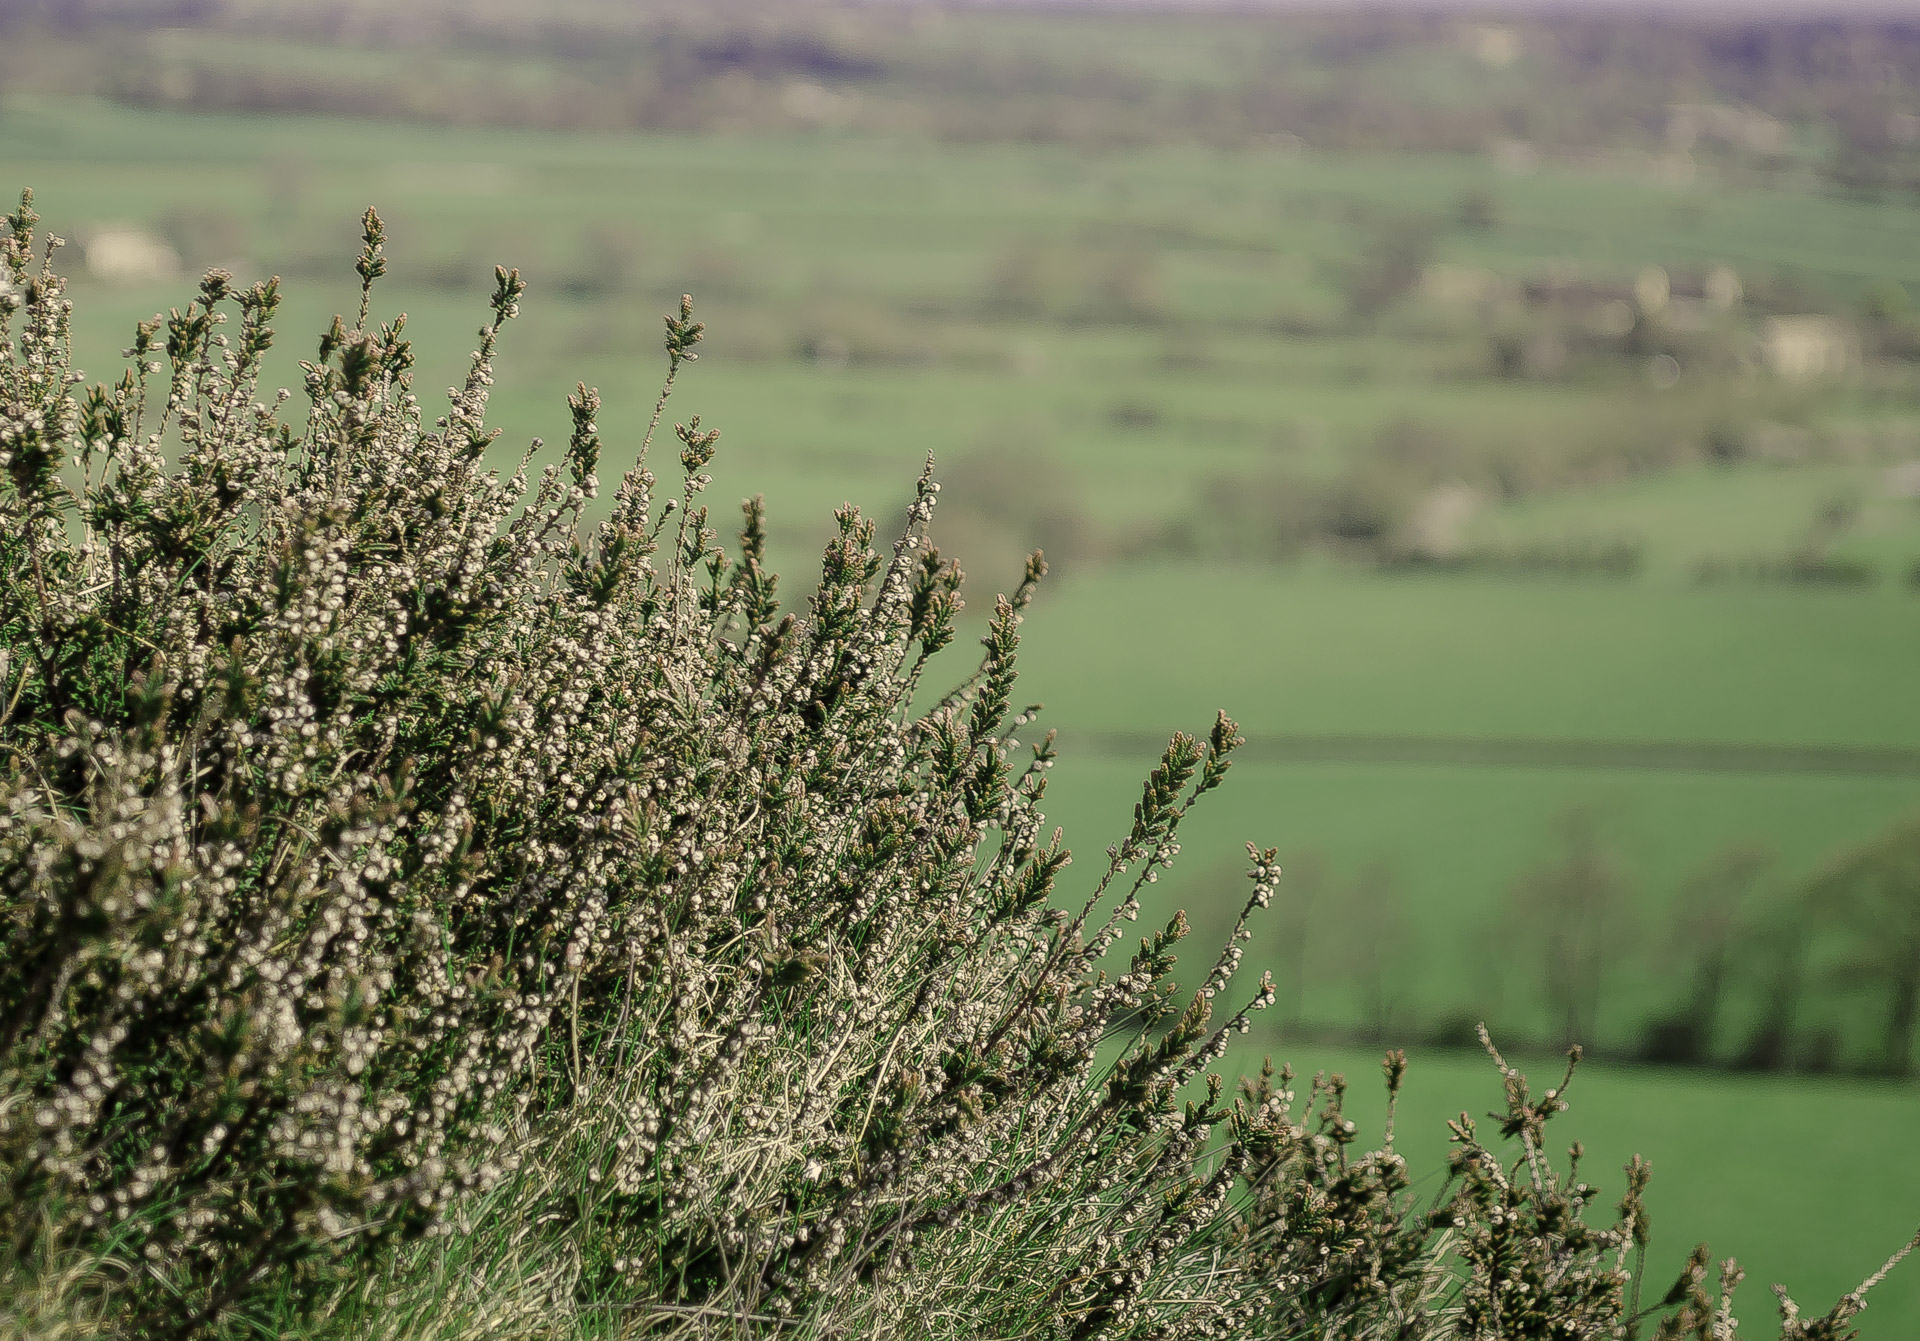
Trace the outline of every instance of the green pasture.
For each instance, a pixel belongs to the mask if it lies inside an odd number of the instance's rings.
[[[1218,569],[1194,565],[1155,565],[1069,578],[1041,597],[1024,633],[1024,692],[1057,705],[1049,717],[1063,730],[1205,729],[1216,709],[1226,708],[1251,733],[1432,735],[1875,747],[1920,745],[1920,707],[1908,692],[1920,647],[1920,597],[1894,586],[1842,592],[1759,586],[1706,587],[1680,583],[1441,575],[1382,576],[1331,567]]]
[[[1292,568],[1068,558],[1027,628],[1029,687],[1065,729],[1162,732],[1229,708],[1253,731],[1877,745],[1920,745],[1920,719],[1904,687],[1920,641],[1920,603],[1897,580],[1920,553],[1920,507],[1886,496],[1884,469],[1911,449],[1920,401],[1903,382],[1800,388],[1709,383],[1654,393],[1635,372],[1546,383],[1487,376],[1476,343],[1418,305],[1374,330],[1272,322],[1339,306],[1327,268],[1363,246],[1373,209],[1447,213],[1463,189],[1492,181],[1483,162],[1446,158],[1359,159],[1187,148],[1094,154],[1046,145],[941,145],[866,137],[675,137],[501,133],[329,120],[137,114],[105,104],[15,101],[1,113],[3,175],[35,186],[49,225],[78,236],[117,222],[164,228],[184,246],[227,244],[238,266],[288,275],[278,370],[287,385],[331,313],[350,307],[357,212],[372,201],[388,215],[392,266],[376,307],[409,314],[424,400],[460,377],[495,258],[525,266],[533,287],[503,345],[491,407],[504,468],[536,437],[563,439],[566,395],[577,378],[602,388],[609,470],[631,451],[655,399],[657,314],[670,294],[695,289],[712,332],[672,407],[724,430],[710,501],[725,519],[742,493],[765,492],[791,591],[845,500],[891,520],[928,452],[952,480],[987,458],[1002,462],[1001,490],[1056,492],[1115,544],[1177,512],[1204,528],[1207,485],[1276,470],[1321,476],[1397,422],[1545,457],[1603,437],[1692,435],[1734,405],[1859,439],[1850,459],[1682,468],[1495,503],[1473,518],[1471,534],[1505,542],[1588,534],[1635,536],[1648,547],[1648,571],[1633,581],[1441,575],[1390,577],[1323,560]],[[1752,186],[1687,192],[1604,167],[1498,179],[1503,221],[1495,234],[1442,231],[1439,253],[1521,274],[1545,255],[1612,273],[1709,257],[1763,267],[1772,257],[1834,284],[1917,277],[1906,207]],[[1859,593],[1691,583],[1690,564],[1708,554],[1782,553],[1824,503],[1851,496],[1861,516],[1840,546],[1884,563],[1881,585]],[[110,377],[134,319],[184,301],[189,279],[116,288],[81,275],[74,284],[82,367]],[[1146,274],[1148,310],[1130,316],[1076,311],[1084,267],[1121,259]],[[1051,304],[1010,312],[994,271],[1022,252],[1063,287]],[[1013,578],[1017,537],[987,535],[969,563],[976,611]],[[592,272],[607,236],[634,270],[623,282]]]
[[[85,103],[16,101],[4,111],[7,175],[36,187],[49,224],[77,236],[116,223],[159,228],[198,261],[288,276],[284,376],[331,312],[348,304],[356,217],[372,201],[388,216],[393,262],[383,305],[408,312],[427,358],[419,383],[428,391],[456,378],[495,260],[522,266],[533,283],[520,326],[508,337],[494,407],[503,457],[564,427],[564,393],[578,377],[602,386],[610,430],[630,432],[651,407],[658,307],[688,288],[712,324],[707,363],[685,394],[727,432],[716,492],[767,491],[783,548],[807,543],[841,500],[890,509],[929,450],[951,471],[984,451],[1044,461],[1035,481],[1098,524],[1111,548],[1170,514],[1198,515],[1209,483],[1270,474],[1326,475],[1389,426],[1407,424],[1505,458],[1548,462],[1622,440],[1697,443],[1715,423],[1741,416],[1855,434],[1867,455],[1910,453],[1919,416],[1909,383],[1799,388],[1691,380],[1656,394],[1631,367],[1545,383],[1492,378],[1486,336],[1461,314],[1415,304],[1368,331],[1343,318],[1336,271],[1366,253],[1377,226],[1408,214],[1437,220],[1436,258],[1523,276],[1555,263],[1617,280],[1644,265],[1731,262],[1757,277],[1779,270],[1845,304],[1868,282],[1915,279],[1908,207],[1755,187],[1679,192],[1610,167],[1493,179],[1484,163],[1466,158],[1340,158],[1192,149],[1096,154],[1043,145],[926,146],[910,139],[548,135],[434,129],[309,118],[198,118]],[[1778,549],[1835,487],[1820,471],[1773,470],[1708,507],[1649,479],[1524,501],[1477,523],[1489,533],[1643,533],[1653,565],[1705,543]],[[81,279],[81,348],[90,369],[108,370],[133,320],[180,301],[186,282],[113,289]],[[1491,235],[1447,224],[1462,192],[1494,189],[1503,221]],[[1897,569],[1920,555],[1920,523],[1891,526],[1882,546]],[[1671,522],[1623,511],[1609,491],[1624,487],[1675,513]],[[1865,463],[1851,488],[1877,489]]]
[[[1330,736],[1833,747],[1920,747],[1920,715],[1907,688],[1920,646],[1920,598],[1902,580],[1920,553],[1920,507],[1887,494],[1886,469],[1912,451],[1920,401],[1898,376],[1806,388],[1712,379],[1656,393],[1632,367],[1553,382],[1493,378],[1473,322],[1418,302],[1369,329],[1343,320],[1334,277],[1380,220],[1420,213],[1441,221],[1437,257],[1523,276],[1549,260],[1617,278],[1647,263],[1782,266],[1843,302],[1864,283],[1916,278],[1907,207],[1749,184],[1683,190],[1613,165],[1503,177],[1466,158],[1354,158],[1192,148],[1100,153],[1043,145],[948,145],[848,135],[671,137],[479,132],[321,119],[134,114],[103,103],[14,101],[1,113],[4,176],[35,186],[49,224],[84,241],[92,228],[139,224],[241,270],[287,275],[278,373],[286,386],[332,312],[350,308],[357,214],[370,201],[388,216],[392,265],[376,308],[408,313],[424,400],[460,378],[496,258],[525,267],[533,287],[502,347],[491,409],[504,469],[536,438],[565,439],[565,396],[577,379],[601,387],[608,471],[622,467],[653,407],[659,310],[684,287],[696,291],[711,334],[672,406],[724,430],[710,501],[726,526],[741,494],[765,492],[787,592],[798,591],[842,501],[892,520],[929,452],[951,483],[1073,512],[1096,536],[1089,553],[1067,554],[1025,628],[1025,693],[1046,703],[1070,750],[1060,794],[1077,831],[1124,812],[1146,739],[1232,711],[1256,742]],[[1652,911],[1689,864],[1740,838],[1767,837],[1796,871],[1920,801],[1913,777],[1678,776],[1600,768],[1415,767],[1388,762],[1249,765],[1219,811],[1243,818],[1194,850],[1251,839],[1394,862],[1423,945],[1453,946],[1485,919],[1568,806],[1599,805],[1621,815],[1612,838]],[[1691,440],[1736,412],[1844,438],[1849,448],[1811,463],[1692,464],[1486,504],[1467,536],[1501,545],[1594,534],[1643,543],[1647,569],[1634,580],[1458,575],[1386,576],[1323,557],[1288,567],[1100,558],[1176,515],[1205,533],[1207,490],[1276,473],[1324,478],[1394,424],[1542,461],[1624,438]],[[1692,582],[1700,558],[1785,553],[1836,497],[1858,512],[1837,550],[1881,565],[1881,583],[1861,592]],[[82,367],[110,377],[134,320],[185,300],[189,279],[116,288],[81,274],[74,284]],[[974,616],[1015,579],[1023,535],[949,508],[942,538],[969,566]],[[1477,1006],[1423,968],[1406,995],[1422,1021]],[[1468,188],[1497,193],[1501,225],[1489,235],[1444,223]],[[1112,269],[1134,307],[1100,308]]]
[[[1483,538],[1511,543],[1577,532],[1635,536],[1646,544],[1653,578],[1672,584],[1689,584],[1694,565],[1703,559],[1740,555],[1766,543],[1778,546],[1805,532],[1818,509],[1838,499],[1858,507],[1859,519],[1837,546],[1835,552],[1874,563],[1891,585],[1905,580],[1915,561],[1920,502],[1889,494],[1884,464],[1826,463],[1789,467],[1761,466],[1732,470],[1705,465],[1531,500],[1485,515],[1475,523]]]
[[[1496,930],[1513,913],[1513,886],[1525,870],[1555,858],[1554,825],[1572,810],[1586,811],[1621,858],[1623,953],[1609,974],[1592,1044],[1630,1050],[1649,1018],[1685,1004],[1690,949],[1669,907],[1685,878],[1733,844],[1759,841],[1775,855],[1771,876],[1753,896],[1760,907],[1837,846],[1857,842],[1920,804],[1920,779],[1405,764],[1246,762],[1186,822],[1176,868],[1143,894],[1142,934],[1184,908],[1197,929],[1182,960],[1209,962],[1246,897],[1246,842],[1279,848],[1290,871],[1319,860],[1326,873],[1299,923],[1285,910],[1293,891],[1284,879],[1277,907],[1255,915],[1248,963],[1275,968],[1287,1017],[1298,1008],[1304,1028],[1381,1027],[1389,1042],[1414,1043],[1441,1028],[1482,1019],[1536,1038],[1553,1027],[1541,990],[1542,962]],[[1119,840],[1153,755],[1092,757],[1067,741],[1049,782],[1049,815],[1076,854],[1065,891],[1090,891],[1104,866],[1106,845]],[[1731,991],[1723,1047],[1737,1048],[1761,1003],[1764,984],[1744,982]],[[1356,888],[1364,870],[1383,864],[1394,887],[1385,904]],[[1834,1022],[1853,1023],[1861,1003],[1840,1001]],[[1386,1015],[1376,1026],[1369,997],[1384,988]]]

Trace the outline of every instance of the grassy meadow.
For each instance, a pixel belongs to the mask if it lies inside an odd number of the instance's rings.
[[[1674,891],[1727,846],[1758,840],[1775,852],[1768,897],[1920,804],[1920,590],[1920,506],[1888,485],[1888,469],[1920,456],[1920,374],[1872,359],[1845,378],[1791,384],[1745,363],[1655,386],[1642,357],[1593,359],[1555,376],[1499,376],[1486,317],[1422,290],[1361,321],[1342,297],[1342,278],[1408,218],[1430,227],[1429,264],[1523,279],[1557,267],[1624,284],[1645,268],[1736,267],[1749,292],[1804,293],[1845,312],[1878,284],[1920,285],[1913,204],[1837,195],[1800,176],[1677,183],[1633,160],[1503,170],[1487,155],[1331,154],[1272,145],[1098,150],[1056,143],[936,143],[902,134],[504,132],[313,116],[210,116],[33,95],[0,111],[0,178],[34,188],[47,223],[77,241],[126,225],[167,238],[189,273],[110,283],[71,257],[82,367],[108,378],[136,320],[185,301],[197,265],[287,277],[280,356],[286,386],[332,312],[349,306],[357,215],[371,202],[387,217],[393,264],[378,301],[409,316],[425,400],[459,373],[497,260],[529,275],[524,315],[506,334],[492,408],[504,470],[534,437],[563,443],[573,382],[597,384],[612,468],[651,412],[662,303],[691,290],[711,331],[672,406],[723,430],[713,498],[766,493],[780,567],[807,567],[842,501],[893,516],[929,452],[949,485],[936,533],[971,570],[976,614],[1037,541],[1058,563],[1025,629],[1023,690],[1062,733],[1050,813],[1088,854],[1118,837],[1157,738],[1230,710],[1250,738],[1247,760],[1192,821],[1183,869],[1160,886],[1142,924],[1184,904],[1207,941],[1227,926],[1245,839],[1326,867],[1315,905],[1258,930],[1251,958],[1280,968],[1282,1017],[1313,1042],[1255,1037],[1303,1069],[1346,1068],[1367,1112],[1374,1052],[1344,1040],[1431,1041],[1486,1017],[1523,1039],[1548,1036],[1536,962],[1489,930],[1569,813],[1590,814],[1619,878],[1633,946],[1610,970],[1592,1041],[1618,1055],[1685,993]],[[1609,1174],[1633,1148],[1652,1156],[1660,1278],[1700,1236],[1811,1301],[1852,1285],[1920,1216],[1920,1091],[1892,1084],[1691,1074],[1605,1064],[1580,1081],[1566,1126]],[[1496,467],[1521,483],[1480,492],[1461,543],[1504,546],[1626,536],[1642,556],[1626,576],[1386,570],[1334,545],[1280,559],[1234,540],[1222,500],[1283,496],[1289,481],[1336,481],[1405,439],[1433,481]],[[1436,1167],[1441,1117],[1490,1105],[1496,1085],[1484,1061],[1419,1047],[1399,1130],[1416,1166]],[[1872,564],[1878,580],[1859,587],[1694,580],[1702,560],[1788,551],[1840,499],[1846,514],[1826,552]],[[1920,1277],[1910,1269],[1874,1296],[1868,1336],[1920,1327]],[[1817,1022],[1850,1040],[1869,1008],[1838,992]],[[1764,1010],[1765,982],[1730,992],[1729,1030]],[[1714,432],[1795,447],[1716,457]],[[1478,192],[1498,221],[1462,224],[1461,202]],[[1521,743],[1520,760],[1474,756],[1473,742]],[[1177,58],[1143,40],[1140,62]]]

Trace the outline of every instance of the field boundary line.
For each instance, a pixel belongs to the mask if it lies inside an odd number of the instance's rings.
[[[1613,740],[1571,738],[1467,737],[1347,733],[1269,733],[1243,729],[1246,741],[1235,756],[1246,761],[1289,763],[1343,763],[1602,770],[1700,772],[1770,775],[1889,776],[1920,777],[1920,748],[1683,741]],[[1164,750],[1168,736],[1141,731],[1091,731],[1062,728],[1057,743],[1063,753],[1108,758],[1144,758]]]

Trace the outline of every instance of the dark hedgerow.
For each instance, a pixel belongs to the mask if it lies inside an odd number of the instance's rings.
[[[923,540],[939,487],[927,471],[891,548],[849,507],[806,602],[783,613],[752,500],[730,554],[701,498],[718,433],[676,423],[680,476],[664,491],[645,461],[668,396],[703,333],[688,299],[666,321],[667,380],[650,429],[599,522],[599,393],[578,387],[567,448],[530,480],[537,441],[509,480],[484,468],[492,356],[523,286],[504,268],[464,384],[432,418],[413,393],[404,318],[371,320],[384,234],[367,212],[358,319],[336,319],[304,371],[304,411],[259,387],[279,291],[210,272],[188,306],[139,326],[120,381],[85,390],[69,363],[69,305],[27,198],[6,222],[0,424],[0,889],[0,1307],[17,1335],[1228,1337],[1729,1337],[1733,1323],[1701,1250],[1660,1302],[1641,1307],[1645,1168],[1635,1165],[1605,1226],[1585,1221],[1598,1192],[1543,1144],[1567,1082],[1537,1098],[1507,1065],[1497,1141],[1460,1118],[1446,1187],[1417,1204],[1393,1138],[1362,1154],[1341,1081],[1266,1072],[1232,1090],[1210,1071],[1273,988],[1239,986],[1240,943],[1280,877],[1271,852],[1251,848],[1250,897],[1230,943],[1184,999],[1170,979],[1183,918],[1115,958],[1142,889],[1175,859],[1183,816],[1225,777],[1240,736],[1223,714],[1205,739],[1175,736],[1091,886],[1066,887],[1067,852],[1040,812],[1054,749],[1014,699],[1018,625],[1045,564],[994,606],[978,668],[927,709],[920,681],[957,629],[962,572]],[[1859,1293],[1813,1323],[1786,1308],[1783,1337],[1848,1336]]]

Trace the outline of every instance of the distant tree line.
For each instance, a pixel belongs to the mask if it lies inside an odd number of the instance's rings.
[[[1516,877],[1488,926],[1464,929],[1472,949],[1445,948],[1472,961],[1480,990],[1471,1006],[1452,1015],[1423,1010],[1414,987],[1423,969],[1395,865],[1378,859],[1341,878],[1318,851],[1294,853],[1275,898],[1277,1012],[1283,1034],[1330,1040],[1475,1046],[1474,1024],[1484,1017],[1517,1046],[1551,1049],[1578,1042],[1601,1055],[1665,1064],[1742,1070],[1913,1076],[1920,1059],[1920,815],[1903,818],[1872,838],[1838,852],[1803,877],[1783,878],[1773,851],[1761,841],[1732,842],[1695,867],[1664,899],[1643,898],[1591,808],[1574,808],[1556,821],[1552,850]],[[1653,979],[1665,1001],[1636,1020],[1622,1020],[1619,998],[1626,978]],[[1329,1015],[1324,990],[1339,983],[1346,1005]]]

